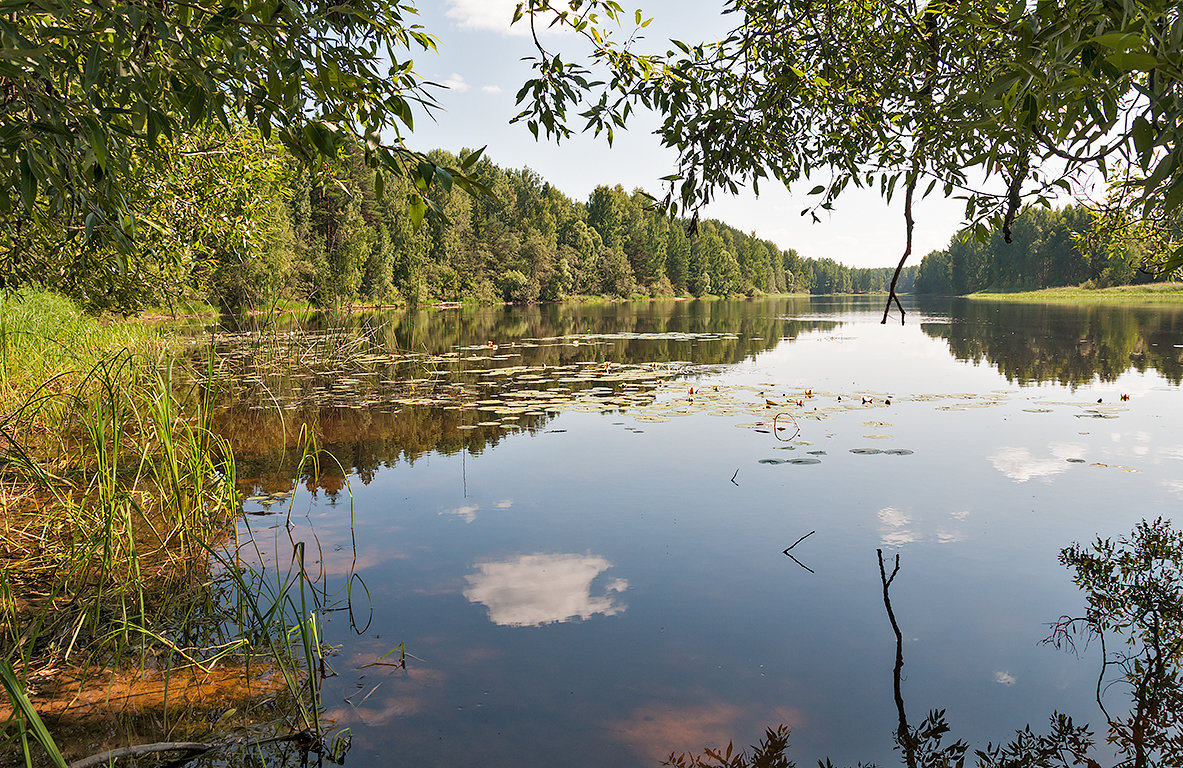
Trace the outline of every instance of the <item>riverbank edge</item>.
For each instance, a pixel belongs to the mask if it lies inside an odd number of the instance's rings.
[[[1051,288],[1022,292],[978,292],[961,296],[967,299],[979,301],[1046,303],[1089,303],[1112,304],[1151,303],[1183,303],[1183,282],[1172,282],[1093,289],[1074,286]]]

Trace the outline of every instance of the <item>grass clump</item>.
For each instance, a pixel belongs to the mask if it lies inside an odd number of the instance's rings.
[[[89,370],[116,351],[123,349],[146,355],[159,353],[167,343],[159,327],[135,320],[103,320],[86,314],[69,298],[43,291],[25,290],[10,294],[0,293],[0,413],[8,413],[25,404],[38,393],[46,392],[60,394],[76,387]]]
[[[49,710],[73,706],[84,687],[111,681],[135,696],[138,679],[175,693],[158,707],[168,733],[171,712],[187,703],[181,680],[208,686],[212,672],[245,679],[251,690],[275,693],[277,685],[296,706],[295,728],[319,733],[313,669],[321,651],[318,616],[325,606],[307,601],[309,580],[301,557],[278,582],[238,556],[249,543],[237,540],[240,504],[233,456],[228,442],[211,427],[218,392],[211,373],[174,355],[181,345],[152,325],[122,321],[106,322],[83,315],[73,303],[45,292],[3,296],[0,353],[0,668],[14,670],[0,702],[0,754],[19,741],[29,765],[27,730],[38,724],[21,709],[22,696]],[[263,675],[272,681],[260,689],[249,682]]]

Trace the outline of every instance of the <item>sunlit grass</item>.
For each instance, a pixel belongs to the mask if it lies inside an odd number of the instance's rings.
[[[1089,303],[1183,303],[1183,282],[1166,282],[1093,289],[1072,286],[1052,288],[1033,291],[1008,293],[1002,292],[981,292],[970,294],[966,297],[974,300],[993,301]]]
[[[123,349],[147,355],[159,353],[168,343],[162,327],[135,320],[105,320],[86,315],[76,304],[64,297],[47,292],[26,290],[15,294],[0,294],[0,413],[10,412],[39,393],[62,393],[74,389],[97,363],[114,352]]]
[[[218,389],[207,367],[181,359],[179,333],[136,322],[102,322],[82,314],[71,302],[42,292],[4,297],[0,405],[0,661],[15,671],[4,687],[12,717],[0,729],[0,751],[18,745],[31,766],[29,733],[52,756],[54,745],[28,710],[27,680],[55,686],[63,674],[80,686],[104,670],[148,670],[168,681],[175,670],[237,669],[281,676],[292,712],[290,728],[320,737],[317,669],[322,651],[319,621],[328,592],[310,587],[300,543],[285,575],[267,575],[268,564],[242,561],[237,522],[242,511],[232,450],[211,424]],[[307,442],[298,472],[317,473],[315,442]],[[186,703],[179,689],[163,712]]]

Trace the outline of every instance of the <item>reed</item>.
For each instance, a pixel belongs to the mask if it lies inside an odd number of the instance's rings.
[[[348,736],[324,734],[320,724],[319,683],[327,666],[320,621],[333,599],[322,574],[308,574],[302,542],[291,541],[292,556],[283,573],[254,547],[255,559],[240,556],[254,544],[249,526],[239,529],[241,506],[229,443],[211,428],[217,394],[212,354],[202,371],[174,358],[124,349],[92,358],[65,353],[39,363],[49,378],[37,388],[6,377],[8,408],[0,417],[0,673],[11,712],[0,745],[19,742],[28,767],[35,762],[30,746],[38,744],[56,765],[58,750],[25,693],[28,681],[52,668],[111,670],[123,667],[163,670],[166,689],[175,670],[232,664],[281,676],[291,704],[290,727],[310,735],[317,750],[341,752]],[[310,432],[303,430],[296,479],[319,472],[320,452]],[[22,334],[1,355],[9,364],[36,344]],[[351,575],[343,589],[347,601],[358,578]],[[84,371],[63,367],[79,361],[91,362]]]

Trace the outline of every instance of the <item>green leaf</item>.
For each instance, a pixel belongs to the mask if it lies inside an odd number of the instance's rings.
[[[26,211],[32,211],[35,204],[38,187],[38,183],[36,177],[33,172],[32,161],[27,151],[22,154],[22,161],[20,164],[20,191],[22,203]]]
[[[417,231],[421,226],[426,210],[426,206],[422,197],[418,195],[411,195],[408,204],[408,212],[411,218],[413,228]]]
[[[330,157],[336,157],[338,137],[321,121],[307,123],[304,127],[304,134],[323,156]]]
[[[1122,70],[1129,71],[1148,71],[1156,68],[1159,64],[1159,60],[1154,56],[1148,54],[1135,52],[1119,52],[1106,57],[1107,61]]]
[[[28,698],[23,687],[17,679],[8,661],[0,661],[0,680],[14,711],[18,711],[37,742],[40,743],[55,768],[69,768],[51,735]]]
[[[1115,51],[1126,51],[1142,45],[1143,41],[1141,36],[1132,33],[1120,32],[1115,32],[1102,35],[1091,38],[1091,42],[1095,43]]]
[[[1183,203],[1183,179],[1175,181],[1168,190],[1164,199],[1163,204],[1164,210],[1170,213],[1179,209],[1181,203]]]
[[[470,153],[461,160],[461,170],[468,171],[471,167],[477,163],[487,147],[487,144],[474,152]]]
[[[1148,121],[1140,114],[1134,119],[1131,131],[1136,150],[1139,155],[1144,155],[1152,149],[1155,143],[1154,130]]]

